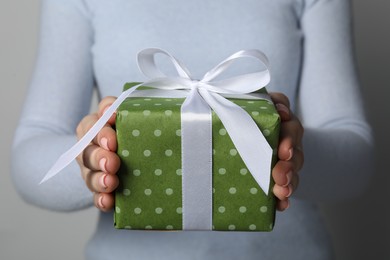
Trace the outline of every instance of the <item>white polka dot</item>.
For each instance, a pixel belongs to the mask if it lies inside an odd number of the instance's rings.
[[[149,230],[153,228],[152,227],[151,225],[147,225],[146,227],[145,225],[145,229]]]
[[[169,149],[165,151],[165,155],[169,157],[170,156],[172,156],[173,152],[173,151]]]
[[[169,188],[168,187],[165,191],[166,194],[168,195],[172,195],[173,193],[173,189]]]
[[[155,210],[156,214],[161,214],[163,211],[163,209],[159,207],[158,206]]]
[[[269,226],[269,229],[272,230],[273,229],[273,225],[272,222]]]
[[[176,210],[176,211],[178,214],[182,214],[182,208],[180,207],[179,206]]]
[[[221,168],[218,170],[219,174],[223,175],[226,174],[226,169],[225,168]]]
[[[244,105],[240,106],[242,108],[246,108],[246,106],[242,106]]]
[[[267,206],[263,206],[261,207],[260,208],[260,212],[265,213],[269,210],[268,209]]]
[[[245,213],[247,210],[248,209],[244,206],[241,206],[239,209],[240,214],[241,213]]]
[[[237,154],[237,150],[235,149],[231,149],[230,152],[231,157],[232,156],[236,156]]]
[[[173,226],[171,225],[167,225],[166,228],[168,230],[172,230],[173,228]]]
[[[215,193],[215,188],[212,188],[212,192]]]
[[[144,191],[145,195],[150,196],[152,194],[152,190],[150,189],[145,189]]]
[[[138,207],[134,209],[134,213],[138,215],[139,213],[140,215],[142,211],[140,207],[139,209]]]
[[[151,101],[151,99],[149,98],[144,98],[145,101]]]
[[[247,101],[247,103],[252,104],[255,102],[253,101]]]
[[[257,194],[258,190],[257,188],[251,188],[250,191],[251,194]]]
[[[165,99],[165,101],[169,101],[168,102],[173,100],[171,99]]]
[[[124,116],[128,116],[129,112],[130,111],[124,110],[122,112],[121,110],[121,115]]]
[[[136,107],[141,105],[139,103],[136,103],[132,105]]]
[[[156,176],[158,176],[162,175],[162,170],[160,169],[156,169],[154,172]]]
[[[267,129],[263,130],[264,137],[265,136],[269,136],[270,134],[270,130]]]
[[[121,154],[123,155],[121,156],[128,157],[129,155],[129,151],[127,150],[122,150]]]
[[[167,110],[164,112],[166,116],[171,116],[173,112],[171,110]]]
[[[143,153],[145,157],[149,157],[151,155],[151,151],[149,150],[145,150]]]
[[[227,133],[226,129],[223,128],[219,130],[219,134],[222,136],[226,135]]]
[[[125,226],[125,229],[132,229],[132,227],[130,226]]]
[[[163,104],[160,103],[156,103],[153,105],[157,106],[161,106]]]
[[[236,229],[235,225],[229,225],[228,228],[230,230],[235,230]]]
[[[140,131],[136,129],[132,131],[132,135],[136,137],[138,137],[140,135]]]
[[[176,130],[176,134],[177,136],[181,136],[181,129],[177,129],[179,130]]]
[[[216,150],[214,148],[213,150],[213,155],[217,154],[216,153]]]
[[[264,110],[269,109],[267,107],[263,106],[261,106],[260,109]]]
[[[151,113],[151,111],[149,110],[144,110],[143,112],[144,116],[149,116]]]
[[[226,210],[227,209],[223,206],[220,206],[218,209],[218,210],[220,213],[224,213]]]
[[[121,209],[117,206],[115,209],[116,213],[119,213],[117,214],[121,213]]]
[[[131,192],[129,189],[124,189],[123,191],[123,195],[128,196],[132,193]]]
[[[257,111],[253,111],[251,114],[254,116],[258,116],[259,114],[259,112]]]
[[[134,171],[133,169],[133,175],[136,176],[140,176],[141,175],[141,171],[139,169],[135,169]]]
[[[229,190],[230,195],[231,194],[235,194],[237,191],[238,190],[234,187],[231,187]]]
[[[182,175],[182,169],[177,169],[176,172],[177,175],[180,176]]]
[[[255,224],[251,224],[249,227],[250,230],[256,230],[256,225]]]
[[[242,175],[246,175],[248,172],[249,171],[245,168],[242,168],[240,171],[241,176]]]
[[[174,104],[177,106],[181,106],[183,104],[179,103]]]
[[[162,134],[161,130],[157,129],[154,131],[154,135],[157,137],[161,136],[161,132]]]

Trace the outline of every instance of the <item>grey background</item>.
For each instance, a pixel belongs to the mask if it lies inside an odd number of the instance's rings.
[[[40,209],[24,203],[16,193],[10,179],[10,149],[14,132],[23,101],[32,72],[36,52],[39,22],[39,9],[40,1],[1,0],[0,5],[0,117],[2,122],[0,129],[0,259],[82,259],[84,246],[94,230],[98,212],[93,208],[72,213],[59,213]],[[390,176],[387,163],[390,145],[389,138],[390,128],[388,123],[390,107],[390,14],[390,0],[353,0],[353,8],[355,27],[354,31],[356,54],[359,72],[368,111],[368,117],[373,126],[377,143],[377,167],[372,173],[373,179],[367,192],[357,199],[333,203],[323,203],[321,207],[333,236],[338,260],[361,259],[390,259],[390,240],[389,231],[390,193],[388,187]]]

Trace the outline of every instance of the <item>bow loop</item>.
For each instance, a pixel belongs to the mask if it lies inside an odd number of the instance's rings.
[[[169,77],[158,69],[155,62],[155,54],[162,54],[168,57],[171,61],[174,66],[180,77],[188,79],[191,79],[191,75],[188,69],[182,63],[169,53],[164,50],[156,48],[150,48],[142,50],[138,53],[137,58],[138,66],[141,72],[147,77],[151,79],[162,78]]]

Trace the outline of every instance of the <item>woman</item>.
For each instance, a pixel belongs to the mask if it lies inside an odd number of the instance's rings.
[[[145,0],[141,1],[43,0],[42,27],[39,54],[34,75],[14,142],[13,175],[17,189],[26,200],[41,207],[65,211],[81,209],[94,204],[102,211],[96,231],[86,250],[87,259],[280,259],[287,256],[291,259],[331,259],[333,254],[329,237],[315,203],[324,200],[346,198],[356,195],[363,189],[371,167],[372,138],[370,128],[365,119],[351,46],[350,2],[346,0],[252,0],[213,2],[203,0],[194,2]],[[118,183],[115,173],[120,164],[114,152],[116,148],[115,132],[109,125],[103,129],[94,142],[78,159],[83,178],[79,176],[80,170],[76,163],[44,185],[37,186],[45,173],[63,151],[63,147],[70,147],[76,140],[75,128],[79,139],[113,101],[112,97],[102,99],[97,114],[88,115],[93,87],[96,86],[100,97],[119,96],[124,82],[144,80],[133,61],[136,52],[152,45],[171,51],[188,65],[193,74],[198,78],[228,55],[241,49],[259,49],[266,53],[270,61],[272,79],[267,89],[272,92],[283,92],[273,96],[283,120],[281,141],[278,155],[280,160],[273,170],[272,175],[276,183],[273,191],[277,198],[279,210],[289,209],[277,215],[275,229],[269,233],[225,232],[165,232],[117,231],[112,226],[113,191]],[[297,185],[299,171],[303,162],[301,147],[302,130],[300,121],[306,130],[302,140],[305,151],[305,166],[300,172],[300,189],[290,198]]]

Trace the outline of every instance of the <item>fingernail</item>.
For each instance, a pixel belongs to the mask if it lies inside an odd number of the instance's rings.
[[[288,156],[287,161],[291,159],[293,156],[293,148],[291,148],[287,151],[289,152],[289,158]]]
[[[286,211],[290,206],[290,201],[291,200],[287,199],[287,205],[285,209]]]
[[[105,174],[101,176],[99,181],[101,186],[105,189],[107,188],[106,181],[107,174]]]
[[[104,204],[103,203],[103,196],[100,196],[98,202],[98,203],[99,208],[105,208]]]
[[[293,188],[291,184],[289,185],[288,186],[289,191],[287,196],[285,197],[289,198],[292,194],[293,190]]]
[[[278,103],[274,106],[276,106],[277,111],[283,112],[287,114],[288,115],[290,115],[290,111],[284,104]]]
[[[108,139],[104,137],[103,137],[100,142],[101,145],[104,149],[109,150],[108,145]]]
[[[283,185],[283,187],[287,187],[290,183],[292,178],[292,171],[289,171],[286,175],[287,181],[285,185]]]
[[[99,166],[101,170],[101,171],[106,172],[107,172],[106,168],[106,164],[107,160],[106,158],[102,158],[102,160],[101,158],[99,162]]]

